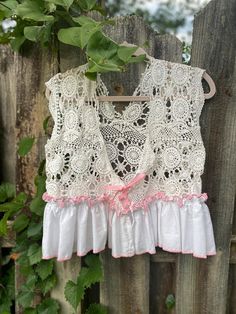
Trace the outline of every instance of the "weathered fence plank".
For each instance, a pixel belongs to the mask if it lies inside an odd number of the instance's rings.
[[[52,289],[50,295],[60,303],[61,307],[61,313],[72,313],[73,311],[72,307],[66,300],[64,296],[64,289],[66,284],[68,280],[72,280],[76,282],[77,277],[79,273],[81,266],[81,258],[74,253],[71,260],[63,262],[56,262],[56,266],[57,282],[56,286]],[[58,57],[56,61],[58,67],[57,71],[63,72],[82,63],[83,57],[80,49],[72,48],[74,47],[69,48],[68,46],[61,44],[58,49]],[[79,306],[76,313],[78,314],[81,313],[81,306]],[[48,79],[52,76],[48,76],[47,79]]]
[[[201,117],[202,134],[207,153],[205,172],[203,179],[203,190],[209,194],[208,204],[211,212],[217,248],[217,256],[209,258],[205,261],[191,262],[190,258],[186,263],[182,263],[182,268],[192,263],[193,279],[189,280],[187,269],[185,278],[182,282],[182,288],[178,285],[177,313],[186,313],[192,304],[191,313],[226,314],[228,277],[230,252],[230,244],[235,198],[236,176],[236,122],[236,66],[236,0],[213,0],[196,16],[194,24],[192,55],[192,65],[206,69],[216,83],[217,93],[214,98],[206,102]],[[188,286],[191,290],[190,294],[186,291]]]
[[[20,158],[17,154],[16,161],[16,183],[17,191],[23,191],[29,195],[33,195],[35,190],[34,183],[34,179],[40,162],[44,157],[44,145],[46,141],[46,137],[44,134],[42,122],[49,113],[46,104],[46,100],[44,95],[45,89],[44,82],[46,78],[56,72],[55,63],[55,56],[47,50],[42,50],[37,47],[31,49],[25,49],[22,54],[18,54],[15,60],[16,94],[16,136],[15,140],[17,144],[21,138],[29,136],[30,137],[34,136],[36,141],[31,152],[27,156]],[[19,267],[16,260],[16,294],[25,280],[19,272]],[[23,311],[16,302],[16,313],[21,314]],[[35,302],[40,301],[36,297]]]
[[[213,0],[195,17],[192,53],[192,65],[206,69],[216,83],[217,93],[213,99],[206,101],[201,117],[202,134],[207,154],[205,173],[203,177],[203,191],[209,194],[208,204],[212,217],[217,249],[217,255],[206,260],[200,260],[188,255],[165,253],[159,248],[156,255],[145,255],[117,259],[113,258],[109,249],[101,254],[104,268],[105,279],[100,285],[100,302],[107,306],[109,314],[166,314],[165,300],[168,294],[176,294],[176,307],[172,312],[178,314],[235,314],[236,278],[235,264],[229,267],[229,263],[235,263],[236,248],[236,215],[233,229],[232,224],[235,200],[236,174],[236,105],[236,0]],[[0,74],[0,111],[1,145],[4,149],[0,161],[5,170],[1,175],[1,180],[16,182],[18,191],[24,191],[30,194],[34,193],[33,179],[40,160],[44,155],[44,145],[46,140],[41,123],[48,114],[47,103],[44,94],[46,81],[58,71],[63,72],[86,61],[80,50],[60,45],[58,54],[34,49],[22,56],[12,53],[5,47],[1,47]],[[116,17],[114,27],[107,27],[107,34],[119,42],[125,41],[141,45],[148,40],[150,46],[146,51],[151,55],[158,58],[181,63],[181,43],[174,36],[166,35],[159,36],[146,25],[140,17]],[[110,73],[102,76],[111,95],[118,93],[129,95],[135,90],[145,64],[132,64],[125,73]],[[72,313],[71,307],[64,298],[64,287],[67,280],[76,278],[78,274],[83,260],[74,254],[70,261],[56,264],[58,283],[50,294],[61,303],[61,313]],[[22,159],[16,156],[16,144],[23,136],[36,136],[37,142],[31,153]],[[23,282],[16,263],[16,292]],[[98,297],[99,292],[97,286],[92,296]],[[16,310],[18,314],[23,312],[17,305]],[[5,245],[13,243],[5,239]],[[80,306],[78,313],[85,312]]]
[[[0,69],[0,146],[1,150],[0,159],[1,171],[0,173],[1,181],[5,181],[15,183],[16,146],[16,136],[15,132],[16,116],[16,85],[17,77],[15,71],[15,66],[14,62],[15,58],[15,54],[10,50],[8,46],[1,46]]]
[[[108,306],[109,313],[126,314],[141,313],[145,314],[149,312],[150,261],[150,255],[136,256],[128,259],[122,258],[118,261],[113,258],[109,249],[106,253],[102,254],[105,273],[105,280],[101,286],[101,302]],[[135,17],[120,17],[115,19],[116,24],[113,28],[109,28],[108,33],[113,39],[120,43],[124,41],[141,45],[147,41],[149,44],[147,51],[150,55],[172,61],[177,61],[181,62],[181,43],[173,36],[167,35],[163,36],[159,36],[145,24],[141,18]],[[138,79],[143,71],[144,64],[136,64],[129,67],[127,72],[123,73],[111,73],[104,75],[103,79],[111,95],[120,92],[124,95],[128,95],[132,94],[138,84]],[[157,275],[152,278],[157,278]]]

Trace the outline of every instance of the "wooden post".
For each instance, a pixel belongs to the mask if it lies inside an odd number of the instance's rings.
[[[217,249],[217,255],[201,261],[187,257],[182,258],[178,268],[181,273],[177,279],[177,314],[192,313],[225,314],[227,306],[227,295],[230,249],[230,242],[235,201],[236,173],[236,126],[235,122],[236,114],[236,57],[236,0],[213,0],[195,17],[194,26],[192,52],[192,65],[206,69],[216,83],[217,93],[213,99],[206,101],[201,116],[201,123],[203,140],[206,148],[206,161],[205,174],[203,178],[203,190],[209,194],[208,204],[212,217]]]
[[[129,258],[124,258],[116,259],[110,256],[112,251],[108,250],[102,254],[105,275],[105,281],[101,284],[100,297],[101,303],[105,304],[108,308],[109,314],[144,314],[149,313],[150,259],[149,254],[146,254]],[[173,36],[157,36],[155,32],[148,27],[141,18],[133,16],[134,17],[119,17],[115,19],[115,26],[109,28],[108,33],[113,39],[120,43],[125,40],[130,43],[141,45],[148,40],[149,46],[147,52],[151,55],[171,61],[181,61],[181,43]],[[130,95],[138,85],[138,79],[143,71],[144,63],[129,66],[128,71],[124,73],[111,73],[104,75],[103,79],[111,95],[115,94],[117,89],[122,90],[124,95]]]

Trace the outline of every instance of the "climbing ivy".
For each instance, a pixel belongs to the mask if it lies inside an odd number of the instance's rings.
[[[104,34],[104,26],[114,23],[112,20],[106,18],[106,13],[102,7],[98,5],[96,0],[8,0],[4,1],[0,1],[0,43],[10,43],[13,50],[20,51],[22,46],[27,42],[39,42],[43,46],[49,46],[51,42],[55,42],[55,39],[67,45],[71,45],[81,48],[85,54],[89,65],[86,76],[91,79],[96,79],[97,72],[108,72],[112,71],[119,72],[124,71],[129,63],[139,62],[145,59],[145,55],[134,57],[133,53],[137,50],[137,46],[130,48],[120,45]],[[98,21],[87,15],[92,11],[97,11],[100,16]]]
[[[14,265],[10,264],[12,259],[18,263],[20,273],[25,277],[25,282],[21,287],[16,299],[19,304],[23,307],[25,314],[59,313],[60,309],[60,304],[55,300],[50,297],[50,290],[57,284],[56,270],[55,268],[56,260],[51,259],[47,260],[42,260],[42,249],[41,245],[43,225],[43,215],[45,204],[41,197],[45,191],[45,159],[40,164],[35,180],[36,193],[33,198],[23,192],[16,194],[14,185],[7,183],[0,184],[0,211],[3,215],[0,220],[0,236],[7,235],[9,230],[8,223],[12,221],[12,228],[15,233],[15,245],[11,250],[11,252],[2,259],[1,266],[9,265],[7,272],[0,279],[0,313],[10,314],[14,299]],[[103,279],[103,271],[101,262],[98,255],[88,255],[85,259],[86,267],[82,267],[78,276],[76,283],[70,280],[65,284],[65,298],[71,305],[75,311],[83,298],[87,288]],[[28,138],[23,138],[19,143],[18,150],[23,158],[30,150],[35,140],[32,136]],[[85,314],[106,314],[107,312],[104,306],[97,304],[90,304]],[[43,296],[42,302],[34,307],[33,302],[35,295],[39,295]],[[48,133],[45,120],[44,124],[45,133]]]

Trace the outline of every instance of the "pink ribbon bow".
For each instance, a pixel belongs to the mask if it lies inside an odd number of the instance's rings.
[[[123,210],[125,213],[128,212],[131,206],[131,201],[129,200],[128,193],[131,188],[136,184],[138,183],[146,176],[145,173],[139,173],[141,174],[137,174],[128,184],[123,186],[119,185],[111,185],[105,186],[105,189],[108,190],[112,190],[117,191],[114,196],[114,199],[118,193],[121,192],[118,198],[122,204]]]

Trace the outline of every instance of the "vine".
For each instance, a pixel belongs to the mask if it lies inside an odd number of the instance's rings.
[[[106,18],[106,13],[102,7],[98,5],[96,0],[8,0],[4,1],[0,1],[0,20],[1,24],[0,33],[0,43],[10,43],[13,50],[20,51],[21,47],[28,41],[33,42],[40,42],[42,46],[48,46],[56,39],[65,44],[75,46],[81,48],[85,53],[88,63],[88,69],[85,75],[90,79],[95,80],[98,72],[119,72],[124,71],[129,63],[140,62],[145,59],[145,55],[137,56],[132,56],[138,47],[128,47],[120,45],[104,34],[104,26],[114,24],[112,20]],[[97,11],[100,16],[99,21],[87,15],[93,11]]]
[[[0,265],[9,264],[8,271],[0,280],[0,312],[6,314],[10,314],[14,299],[14,265],[10,264],[12,259],[16,261],[19,267],[19,271],[24,276],[25,281],[16,297],[16,301],[22,306],[25,314],[59,313],[60,309],[60,304],[55,300],[50,297],[50,292],[55,286],[57,282],[55,264],[56,260],[42,260],[41,242],[42,238],[43,220],[43,214],[45,203],[42,199],[42,196],[45,191],[45,183],[46,179],[45,170],[45,160],[41,160],[35,180],[36,192],[33,198],[22,192],[16,195],[15,186],[6,182],[0,185],[0,210],[3,214],[0,220],[0,236],[6,236],[9,231],[8,224],[12,221],[12,228],[15,233],[15,245],[11,250],[10,254],[4,257],[6,261]],[[101,262],[98,255],[87,255],[85,258],[86,267],[82,267],[75,283],[70,280],[66,283],[64,291],[65,298],[76,311],[85,294],[87,288],[103,279],[103,271]],[[30,151],[35,140],[34,138],[24,138],[19,142],[18,153],[22,158]],[[90,304],[85,314],[106,314],[107,312],[104,306],[97,304]],[[33,306],[33,301],[36,295],[42,295],[43,299],[41,303]],[[45,133],[47,134],[47,117],[44,122]]]

